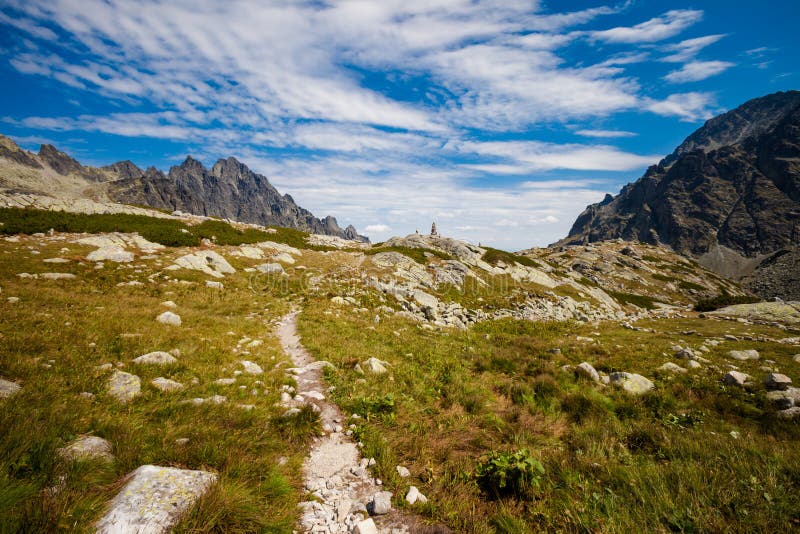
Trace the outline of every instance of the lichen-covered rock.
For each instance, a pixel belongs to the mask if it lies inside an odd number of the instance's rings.
[[[184,385],[176,381],[162,377],[157,377],[150,382],[157,389],[163,392],[172,392],[180,390],[184,388]]]
[[[760,356],[757,350],[753,349],[747,350],[733,350],[728,352],[727,354],[730,358],[741,361],[754,360],[759,360]]]
[[[97,534],[120,534],[125,533],[148,534],[160,534],[170,532],[180,518],[201,496],[205,494],[218,477],[214,473],[195,470],[187,470],[149,465],[145,465],[138,468],[129,475],[129,481],[111,502],[108,510],[95,526]]]
[[[749,378],[747,374],[741,372],[735,371],[729,371],[723,378],[723,382],[728,385],[744,386]]]
[[[182,326],[182,321],[180,316],[170,311],[166,311],[161,314],[157,316],[156,320],[160,323],[173,326]]]
[[[652,381],[643,376],[634,373],[618,372],[614,372],[609,375],[610,383],[622,388],[627,392],[632,394],[639,395],[646,393],[655,387]]]
[[[162,351],[155,351],[140,356],[134,359],[133,362],[138,364],[161,365],[168,365],[177,363],[177,359],[169,353]]]
[[[792,382],[791,378],[783,374],[777,373],[769,373],[765,380],[765,385],[767,389],[772,390],[786,390],[791,386]]]
[[[135,375],[120,371],[115,371],[108,382],[108,393],[119,401],[124,403],[128,402],[140,394],[141,386],[141,381],[139,377]]]
[[[600,382],[600,375],[592,365],[587,362],[581,362],[575,369],[576,373],[592,380],[596,382]]]
[[[96,262],[109,261],[117,263],[128,263],[134,261],[134,254],[126,250],[122,247],[118,245],[111,245],[102,247],[93,251],[87,255],[87,260]]]
[[[263,370],[261,366],[260,366],[254,362],[246,360],[243,360],[240,362],[243,367],[245,373],[253,375],[258,375],[263,374]]]
[[[0,399],[7,398],[15,394],[21,390],[21,387],[17,383],[0,378]]]
[[[109,461],[113,459],[111,444],[105,439],[95,436],[84,436],[75,440],[63,448],[57,450],[57,454],[65,460],[70,461],[96,460],[96,459]]]
[[[220,278],[227,274],[234,274],[236,271],[227,261],[223,256],[213,251],[205,250],[183,256],[175,260],[175,265],[182,268],[201,271],[214,277]]]
[[[686,369],[671,362],[667,362],[658,368],[659,371],[674,373],[684,373],[688,371]]]

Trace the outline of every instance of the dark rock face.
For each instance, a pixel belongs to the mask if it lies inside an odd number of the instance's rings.
[[[39,169],[43,168],[41,164],[28,152],[20,148],[10,139],[4,136],[0,135],[0,157],[10,160],[23,165]]]
[[[78,161],[51,145],[47,144],[42,144],[40,148],[38,155],[39,160],[44,163],[58,173],[64,176],[71,174],[76,174],[90,181],[99,182],[105,181],[107,178],[105,174],[95,168],[82,166]]]
[[[130,162],[121,162],[105,168],[120,175],[121,179],[112,183],[110,193],[116,201],[172,210],[179,210],[194,214],[218,217],[264,225],[276,225],[356,240],[366,240],[351,226],[344,230],[339,227],[335,218],[329,216],[321,220],[316,218],[313,214],[297,205],[289,195],[282,195],[271,185],[266,177],[255,173],[234,158],[219,159],[209,171],[198,160],[188,157],[180,166],[172,167],[167,175],[153,168],[143,172]]]
[[[800,92],[793,91],[770,95],[750,101],[732,111],[711,120],[685,140],[675,152],[648,170],[641,179],[624,187],[619,195],[589,206],[577,219],[568,236],[558,245],[579,244],[618,238],[670,245],[678,252],[702,258],[723,249],[728,258],[732,253],[743,258],[761,257],[800,243]],[[727,273],[738,277],[746,273],[730,269]]]

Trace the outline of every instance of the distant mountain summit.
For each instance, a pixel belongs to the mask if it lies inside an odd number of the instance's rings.
[[[751,277],[760,264],[779,253],[785,263],[791,257],[798,258],[797,247],[800,243],[800,91],[776,93],[749,101],[735,109],[712,119],[691,135],[670,155],[648,169],[642,178],[624,187],[618,196],[607,195],[602,202],[588,206],[575,222],[567,238],[560,241],[559,245],[581,244],[618,238],[669,245],[678,252],[694,256],[703,264],[723,274],[737,278]],[[779,293],[778,288],[766,289],[762,280],[752,286],[769,296]],[[800,280],[794,280],[792,290],[800,294]]]
[[[339,236],[347,239],[365,241],[352,225],[342,230],[334,217],[317,218],[309,211],[297,205],[290,195],[282,195],[273,187],[265,176],[255,173],[233,157],[218,160],[209,170],[202,163],[189,156],[181,165],[172,167],[166,175],[162,172],[152,167],[144,171],[129,161],[118,162],[102,169],[119,177],[110,185],[109,194],[117,202],[141,205],[264,225],[274,225],[301,229],[313,233]]]
[[[352,225],[342,229],[331,215],[320,220],[307,210],[297,205],[290,195],[282,195],[272,186],[266,177],[255,173],[232,157],[218,160],[210,170],[189,155],[181,165],[172,167],[167,174],[153,167],[143,170],[130,161],[123,161],[100,168],[81,165],[78,161],[51,145],[42,145],[37,154],[21,149],[11,139],[0,135],[0,193],[23,194],[37,194],[70,198],[83,198],[104,199],[123,204],[130,204],[234,220],[239,222],[295,228],[312,233],[330,235],[352,240],[367,241]]]

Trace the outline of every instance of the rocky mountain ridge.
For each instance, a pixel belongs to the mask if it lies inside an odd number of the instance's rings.
[[[7,137],[0,136],[0,194],[30,194],[63,197],[67,200],[81,201],[89,199],[156,208],[267,226],[271,225],[295,228],[312,233],[335,236],[350,240],[367,241],[352,225],[342,229],[334,217],[316,218],[312,213],[298,205],[290,195],[278,192],[265,176],[255,173],[233,157],[218,160],[211,169],[206,169],[203,164],[190,156],[181,165],[172,167],[166,174],[152,166],[144,171],[130,161],[122,161],[100,168],[85,166],[67,154],[50,145],[42,145],[38,154],[23,150]]]
[[[774,254],[796,258],[800,235],[800,92],[791,91],[770,95],[749,101],[738,108],[711,120],[687,138],[677,149],[658,164],[649,168],[641,179],[624,187],[617,196],[607,195],[603,201],[589,206],[577,219],[568,236],[556,245],[575,245],[620,238],[624,240],[666,244],[681,253],[695,257],[704,265],[736,280],[747,276],[753,289],[773,287],[762,295],[797,298],[798,284],[785,284],[779,281],[760,281],[759,264],[770,261]]]

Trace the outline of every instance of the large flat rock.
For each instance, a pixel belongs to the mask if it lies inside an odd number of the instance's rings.
[[[158,534],[170,532],[180,518],[210,487],[217,479],[216,474],[195,470],[185,470],[144,464],[129,474],[130,480],[113,499],[107,512],[96,525],[96,533],[101,534]]]

